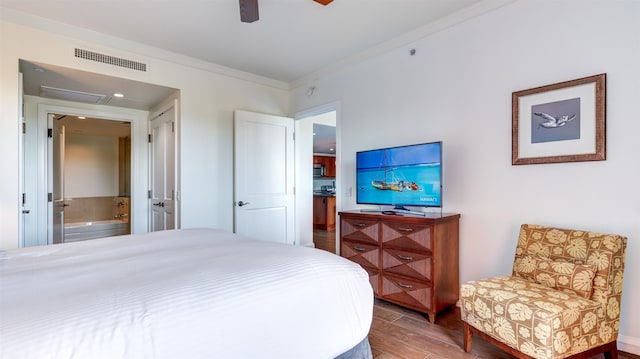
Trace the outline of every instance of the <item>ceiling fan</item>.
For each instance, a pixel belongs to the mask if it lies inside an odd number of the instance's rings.
[[[259,20],[258,4],[258,0],[239,0],[241,21],[243,22],[250,23]],[[326,6],[334,0],[313,0],[316,2]]]

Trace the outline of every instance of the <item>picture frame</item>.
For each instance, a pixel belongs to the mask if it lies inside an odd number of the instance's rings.
[[[515,92],[512,93],[512,165],[606,160],[605,118],[606,114],[606,73]]]

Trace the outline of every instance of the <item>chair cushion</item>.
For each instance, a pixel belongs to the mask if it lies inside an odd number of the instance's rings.
[[[594,344],[610,338],[611,333],[600,333],[604,330],[611,330],[607,326],[603,326],[603,315],[597,315],[603,309],[602,305],[595,301],[581,297],[573,293],[552,289],[544,285],[515,276],[506,276],[465,283],[461,287],[461,306],[462,320],[511,347],[534,358],[562,358],[586,350]]]
[[[543,257],[535,255],[526,255],[515,259],[513,272],[517,276],[553,288],[574,293],[584,298],[590,298],[592,293],[592,285],[595,274],[595,265],[591,264],[577,264],[564,261],[556,261]]]

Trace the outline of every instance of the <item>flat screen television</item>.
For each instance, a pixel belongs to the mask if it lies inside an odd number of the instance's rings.
[[[393,210],[410,211],[404,206],[435,207],[442,208],[442,142],[427,143],[378,149],[356,152],[357,183],[356,200],[357,204],[365,204],[394,206]]]

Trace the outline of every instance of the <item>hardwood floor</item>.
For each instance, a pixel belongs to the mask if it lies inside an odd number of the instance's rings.
[[[436,324],[431,324],[422,313],[417,312],[383,301],[375,299],[373,322],[369,337],[374,359],[393,359],[397,358],[410,359],[434,359],[439,358],[454,359],[458,358],[473,359],[506,359],[514,357],[489,344],[474,335],[471,353],[466,353],[463,349],[462,324],[458,307],[444,312],[436,318]],[[619,359],[640,359],[640,356],[619,351]],[[600,359],[604,358],[603,354],[592,357]]]
[[[314,230],[313,235],[313,241],[316,248],[326,250],[332,253],[336,253],[336,231],[330,231]]]

